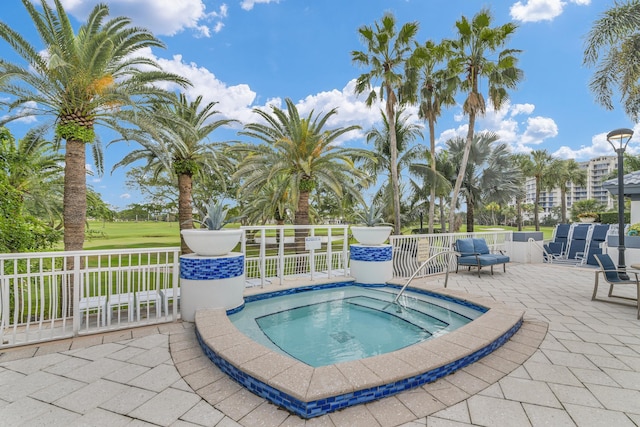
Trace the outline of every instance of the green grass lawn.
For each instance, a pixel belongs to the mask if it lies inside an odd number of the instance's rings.
[[[149,221],[127,222],[113,222],[89,221],[89,231],[84,245],[84,249],[99,250],[138,248],[150,248],[171,247],[180,246],[179,227],[178,222],[161,222]],[[475,230],[479,232],[489,229],[501,228],[507,231],[517,231],[516,227],[498,226],[482,226],[476,225]],[[545,241],[552,238],[553,227],[541,227]],[[326,230],[316,230],[316,235],[327,235]],[[534,226],[524,227],[524,231],[535,231]],[[61,242],[54,249],[63,251],[63,243]],[[410,234],[411,226],[404,229],[404,234]],[[288,230],[285,235],[293,235],[293,230]],[[340,235],[340,231],[335,230],[334,235]],[[461,231],[466,231],[464,224]],[[276,235],[274,232],[267,235]]]
[[[101,221],[89,221],[89,227],[84,245],[84,249],[91,250],[101,250],[136,248],[155,248],[180,246],[180,238],[178,222],[159,222],[149,221],[127,222],[107,222],[103,224]],[[55,249],[63,251],[63,244],[61,241]]]

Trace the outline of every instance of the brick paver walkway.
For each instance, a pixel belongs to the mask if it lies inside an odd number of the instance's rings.
[[[635,307],[591,301],[593,270],[549,265],[525,265],[511,263],[506,273],[484,274],[461,273],[450,275],[449,287],[488,297],[526,310],[524,335],[544,336],[539,348],[519,352],[517,340],[499,355],[424,387],[418,394],[410,392],[308,421],[290,415],[239,387],[219,373],[194,343],[192,323],[177,323],[136,329],[8,350],[0,355],[0,425],[15,426],[125,426],[161,425],[170,426],[350,426],[543,426],[640,426],[640,321],[636,320]],[[419,282],[428,287],[441,285],[443,278],[431,278]],[[509,362],[510,357],[523,363]]]

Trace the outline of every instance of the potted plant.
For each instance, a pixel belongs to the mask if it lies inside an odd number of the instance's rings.
[[[630,225],[627,232],[627,236],[625,239],[625,248],[633,248],[635,249],[640,248],[640,223],[635,223]]]
[[[363,205],[363,209],[355,214],[360,221],[361,226],[352,226],[351,231],[355,239],[362,245],[379,245],[385,242],[391,233],[392,229],[391,224],[384,222],[382,211],[380,206],[373,203],[369,206]]]
[[[577,216],[580,221],[584,223],[589,223],[594,222],[598,218],[598,214],[594,212],[584,212],[577,215]]]
[[[227,218],[228,209],[222,201],[215,201],[211,199],[207,207],[207,212],[202,221],[192,220],[194,222],[200,223],[202,227],[198,229],[187,229],[180,231],[188,247],[195,253],[202,256],[219,256],[228,254],[237,244],[240,240],[243,231],[240,229],[221,229],[228,223],[236,221],[238,217]]]

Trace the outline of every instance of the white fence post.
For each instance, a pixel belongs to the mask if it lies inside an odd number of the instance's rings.
[[[71,295],[73,307],[73,324],[72,329],[74,337],[78,335],[80,328],[81,321],[80,312],[80,286],[82,286],[81,274],[80,263],[81,257],[78,255],[73,255],[73,266],[74,266],[72,274],[73,274],[73,294]],[[65,293],[63,291],[63,296]]]

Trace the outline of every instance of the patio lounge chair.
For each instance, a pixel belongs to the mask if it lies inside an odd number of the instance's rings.
[[[640,301],[638,297],[640,297],[640,279],[637,272],[627,272],[630,276],[630,280],[624,280],[620,278],[618,270],[610,256],[607,254],[594,254],[594,257],[598,263],[600,268],[595,274],[595,282],[592,300],[597,300],[609,302],[617,302],[619,301],[597,298],[597,293],[599,282],[599,277],[601,273],[605,280],[609,285],[608,297],[625,299],[635,301],[637,309],[637,318],[640,319]],[[635,285],[636,291],[635,289],[636,296],[635,298],[618,295],[613,295],[613,288],[620,285]]]
[[[462,239],[457,239],[454,245],[454,249],[457,253],[456,274],[458,271],[458,266],[462,265],[469,267],[469,271],[473,267],[478,267],[478,275],[480,278],[480,269],[486,266],[490,266],[492,276],[493,274],[493,266],[497,264],[503,264],[503,271],[506,272],[506,265],[511,259],[502,253],[491,253],[485,239],[481,238],[464,238]]]

